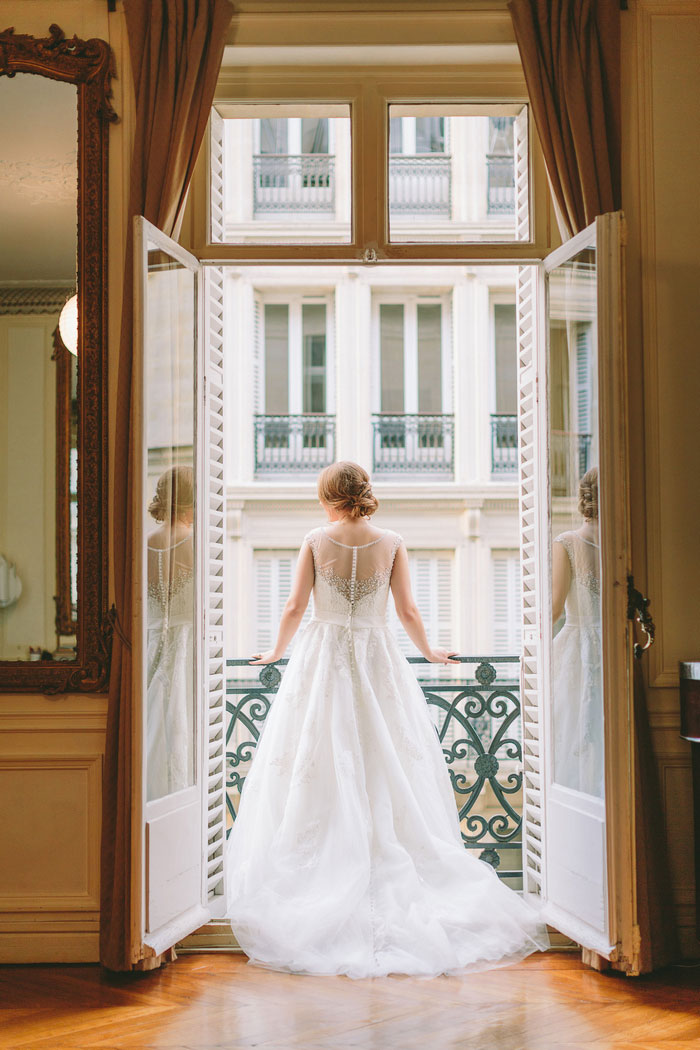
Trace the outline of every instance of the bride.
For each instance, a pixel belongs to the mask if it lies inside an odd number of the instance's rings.
[[[442,751],[420,686],[384,619],[390,587],[405,631],[428,661],[447,664],[456,653],[431,647],[411,591],[408,556],[400,535],[369,523],[378,505],[365,470],[351,461],[327,466],[318,479],[319,498],[330,524],[306,535],[274,649],[251,661],[263,665],[281,660],[313,594],[313,615],[294,649],[252,763],[227,847],[229,879],[228,915],[237,940],[254,964],[304,974],[343,974],[356,978],[391,974],[435,975],[507,965],[549,945],[546,929],[529,904],[502,883],[491,866],[469,854],[462,843],[455,801]]]

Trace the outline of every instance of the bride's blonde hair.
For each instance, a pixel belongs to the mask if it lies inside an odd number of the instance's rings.
[[[318,494],[320,500],[339,511],[347,511],[352,518],[369,517],[377,510],[379,504],[372,491],[369,475],[362,467],[352,461],[342,461],[331,464],[322,471],[318,480]]]

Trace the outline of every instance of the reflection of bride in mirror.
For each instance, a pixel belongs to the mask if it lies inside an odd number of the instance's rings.
[[[600,565],[598,522],[598,470],[593,466],[582,478],[579,485],[578,509],[584,520],[580,528],[559,534],[552,544],[552,616],[555,624],[565,612],[565,624],[553,640],[552,663],[552,695],[553,701],[555,782],[599,797],[603,797],[603,714],[601,660]]]
[[[148,800],[155,799],[188,786],[192,781],[193,729],[193,552],[194,489],[193,472],[190,467],[173,467],[163,473],[157,482],[156,493],[148,508],[149,512],[160,525],[147,538],[148,618],[147,771]]]

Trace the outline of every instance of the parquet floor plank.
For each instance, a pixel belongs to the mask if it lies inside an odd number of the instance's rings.
[[[456,978],[420,979],[401,977],[359,981],[280,974],[245,965],[244,957],[221,954],[181,956],[174,964],[152,974],[110,975],[92,966],[0,966],[0,1050],[417,1050],[700,1050],[700,970],[672,968],[659,975],[635,979],[587,970],[573,954],[551,953],[531,957],[519,965]]]

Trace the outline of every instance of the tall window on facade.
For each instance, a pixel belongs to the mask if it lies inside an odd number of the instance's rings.
[[[264,403],[256,415],[256,473],[319,470],[333,459],[334,439],[334,417],[329,413],[328,348],[328,308],[326,303],[304,302],[297,298],[289,302],[266,302],[262,310],[262,355]]]
[[[491,417],[491,470],[494,475],[513,475],[517,473],[518,463],[517,424],[517,344],[515,303],[499,303],[493,305],[494,373],[494,410]]]
[[[445,358],[448,352],[444,337],[444,303],[411,299],[404,302],[379,302],[378,307],[378,347],[379,369],[378,411],[374,417],[374,470],[378,473],[427,473],[451,475],[453,471],[453,446],[454,416],[445,410],[450,407]]]

